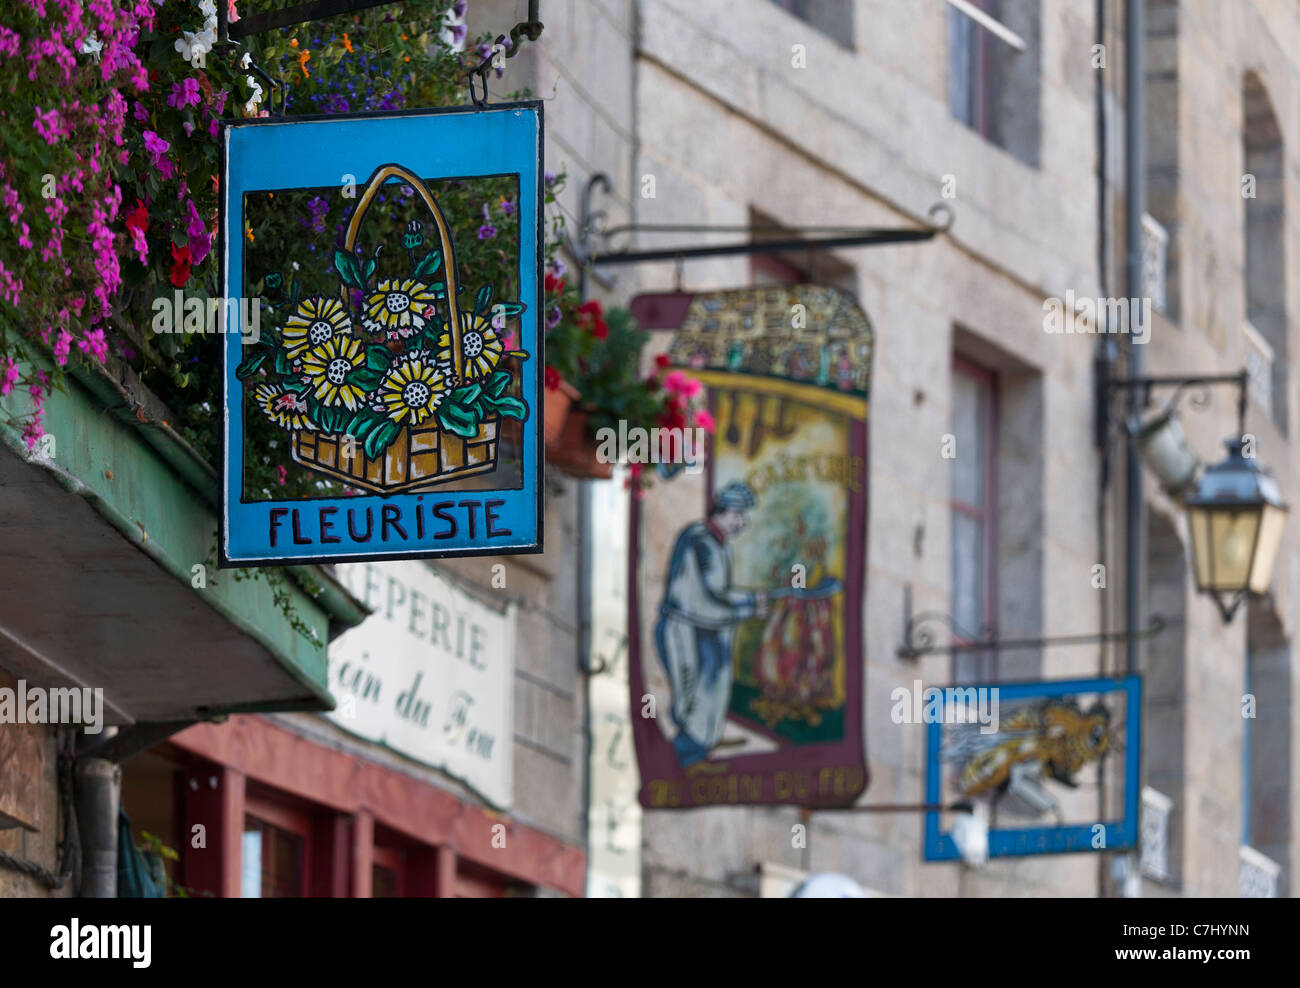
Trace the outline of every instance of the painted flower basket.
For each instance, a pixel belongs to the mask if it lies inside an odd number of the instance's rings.
[[[238,377],[255,384],[252,396],[267,418],[290,434],[290,455],[297,464],[351,486],[380,494],[409,493],[496,468],[501,422],[507,418],[523,421],[529,413],[525,403],[507,393],[514,378],[506,357],[528,358],[526,352],[506,349],[505,321],[526,309],[520,301],[492,304],[492,286],[482,286],[468,309],[461,298],[452,236],[438,202],[416,176],[397,165],[378,168],[359,199],[334,260],[340,281],[340,297],[299,297],[296,280],[289,293],[286,317],[239,366]],[[375,278],[381,243],[369,258],[355,249],[365,215],[385,182],[397,178],[413,188],[431,215],[439,245],[424,253],[423,224],[412,220],[401,239],[410,261],[409,277]],[[278,274],[267,278],[267,284],[279,285]]]

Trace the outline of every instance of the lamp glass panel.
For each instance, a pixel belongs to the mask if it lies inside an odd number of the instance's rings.
[[[1249,588],[1253,593],[1260,594],[1266,593],[1270,585],[1287,513],[1283,509],[1273,505],[1266,505],[1263,510],[1254,562],[1251,569]]]
[[[1213,554],[1209,585],[1211,589],[1232,591],[1247,588],[1261,513],[1258,508],[1233,511],[1219,510],[1210,511],[1210,545]]]
[[[1210,547],[1210,538],[1209,511],[1203,508],[1189,508],[1188,513],[1192,544],[1196,584],[1201,590],[1210,586],[1210,573],[1212,557],[1212,551]]]

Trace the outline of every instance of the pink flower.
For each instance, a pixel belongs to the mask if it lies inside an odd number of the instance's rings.
[[[61,329],[57,340],[53,348],[53,353],[56,363],[60,366],[66,366],[72,342],[72,335],[65,329]]]
[[[8,358],[0,376],[0,397],[8,396],[13,389],[19,378],[19,368],[15,360]]]
[[[716,423],[711,413],[704,409],[700,409],[695,412],[694,418],[696,427],[704,429],[707,433],[712,434],[716,431]]]
[[[276,470],[277,475],[280,486],[286,486],[287,478],[287,469],[282,465],[277,465]]]
[[[108,346],[104,331],[101,327],[87,332],[83,340],[78,341],[78,348],[83,352],[95,356],[101,363],[105,363],[108,352]]]

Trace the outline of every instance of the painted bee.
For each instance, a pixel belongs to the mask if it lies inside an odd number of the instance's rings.
[[[1025,705],[1000,718],[998,732],[981,735],[978,725],[964,724],[949,727],[940,758],[958,765],[957,785],[966,796],[990,796],[1009,811],[1019,815],[1038,816],[1051,809],[1059,815],[1058,804],[1041,782],[1047,777],[1072,788],[1077,787],[1076,776],[1086,764],[1100,759],[1111,748],[1110,711],[1099,702],[1084,712],[1073,699],[1054,699],[1031,705]]]

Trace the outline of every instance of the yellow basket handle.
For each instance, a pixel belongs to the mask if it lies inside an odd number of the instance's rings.
[[[454,374],[459,382],[463,383],[463,360],[454,249],[450,230],[436,200],[422,181],[410,172],[396,165],[385,165],[376,171],[367,184],[353,213],[347,229],[344,244],[346,250],[352,252],[366,211],[379,190],[389,178],[398,177],[415,189],[433,216],[441,242],[446,280],[447,304]],[[346,285],[341,290],[346,304],[348,300]]]

